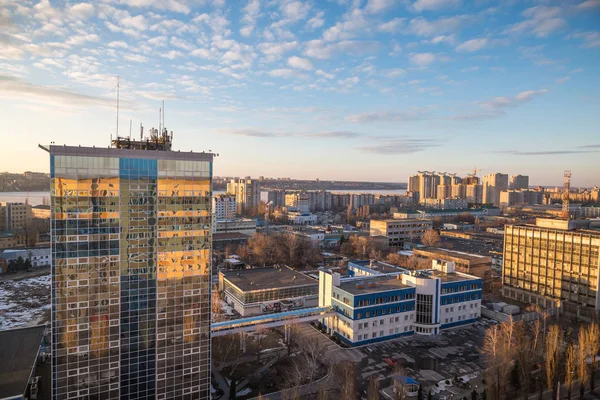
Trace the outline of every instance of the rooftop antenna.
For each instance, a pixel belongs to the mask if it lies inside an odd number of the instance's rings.
[[[162,108],[159,108],[159,133],[162,132]]]
[[[140,141],[143,141],[143,125],[144,124],[140,123]]]
[[[129,135],[130,140],[131,139],[132,125],[132,120],[130,119]]]
[[[164,115],[164,99],[162,102],[162,123],[163,129],[165,128]],[[162,132],[161,133],[162,135]]]
[[[120,85],[120,76],[117,76],[117,93],[116,112],[116,136],[118,139],[119,131],[119,105]],[[111,141],[112,143],[112,138]]]
[[[564,183],[562,199],[562,217],[566,219],[570,219],[569,210],[570,194],[571,170],[564,170]]]

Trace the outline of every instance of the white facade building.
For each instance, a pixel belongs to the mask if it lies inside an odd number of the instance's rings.
[[[213,212],[217,220],[230,219],[235,218],[237,210],[236,201],[236,196],[233,194],[221,194],[213,197]]]

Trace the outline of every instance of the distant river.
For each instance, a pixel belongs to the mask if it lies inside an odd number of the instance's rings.
[[[19,202],[23,203],[27,201],[33,206],[44,204],[49,204],[50,195],[49,192],[0,192],[0,202]],[[333,193],[371,193],[376,195],[380,194],[391,195],[404,195],[407,191],[403,189],[397,190],[329,190]],[[265,201],[267,200],[267,191],[261,191],[261,199]],[[225,193],[224,191],[215,191],[214,194],[220,194]]]

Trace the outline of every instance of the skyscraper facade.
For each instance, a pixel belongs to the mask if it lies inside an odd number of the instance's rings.
[[[50,146],[51,169],[52,299],[52,399],[208,399],[210,395],[210,299],[212,154],[175,152],[162,149],[146,150],[143,143],[137,148],[95,148],[60,146]]]

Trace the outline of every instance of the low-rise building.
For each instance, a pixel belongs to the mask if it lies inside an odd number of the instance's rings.
[[[256,219],[240,218],[236,219],[232,219],[216,220],[213,226],[213,234],[230,233],[240,233],[248,236],[252,236],[256,232],[257,224]]]
[[[26,235],[22,232],[12,232],[0,231],[0,249],[9,249],[22,247],[26,247]]]
[[[445,198],[441,199],[433,198],[426,198],[421,201],[421,205],[429,208],[442,210],[449,209],[454,209],[452,210],[460,209],[464,209],[468,208],[468,201],[464,199],[460,198]]]
[[[443,210],[431,209],[411,209],[395,212],[393,214],[393,219],[410,219],[449,218],[464,215],[469,215],[475,217],[500,216],[500,208],[488,206],[483,208],[459,209],[447,209]]]
[[[32,216],[33,218],[44,219],[50,219],[50,214],[51,214],[49,205],[37,205],[32,207]]]
[[[295,225],[313,225],[317,224],[318,220],[318,216],[314,214],[310,213],[304,213],[293,211],[289,211],[287,214],[287,219],[290,224]]]
[[[219,290],[223,292],[224,301],[230,305],[242,316],[248,316],[272,313],[282,311],[287,311],[300,308],[316,307],[319,302],[319,285],[318,281],[283,265],[283,267],[256,268],[241,270],[219,271]]]
[[[388,247],[403,247],[404,242],[419,239],[424,235],[425,231],[432,229],[434,223],[430,220],[418,219],[404,219],[400,220],[396,219],[389,219],[385,220],[371,220],[370,229],[370,236],[384,236],[388,238]]]
[[[331,307],[336,313],[332,316],[322,319],[321,323],[328,333],[337,337],[345,343],[352,346],[366,344],[415,334],[428,335],[438,334],[442,330],[471,324],[480,317],[481,307],[482,279],[454,271],[454,264],[433,261],[431,270],[408,272],[408,271],[342,279],[338,273],[320,271],[319,280],[319,307]]]
[[[407,270],[391,264],[375,260],[355,260],[348,263],[348,274],[350,277],[369,276],[379,275],[383,274],[396,273],[402,272]]]
[[[50,248],[33,248],[18,250],[11,249],[0,252],[0,270],[5,272],[6,267],[12,262],[16,263],[20,256],[24,262],[28,260],[33,268],[48,267],[51,265],[51,255]]]
[[[430,260],[439,260],[454,263],[456,271],[479,277],[480,278],[487,282],[491,280],[491,272],[492,258],[487,256],[434,247],[425,247],[421,248],[413,248],[413,254],[418,258]]]

